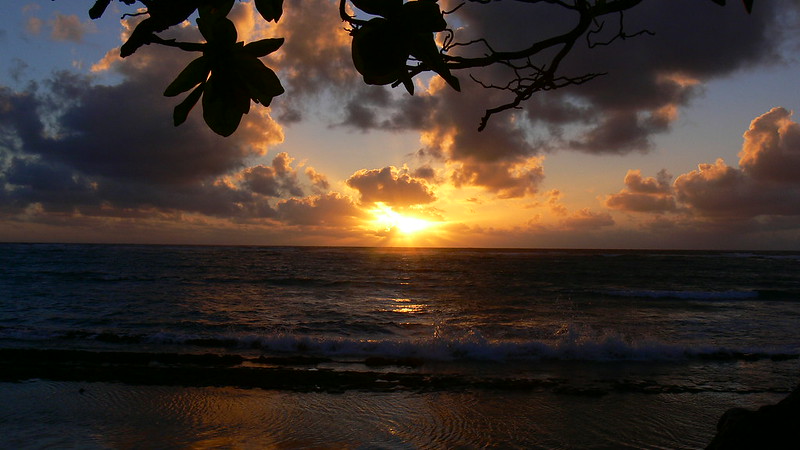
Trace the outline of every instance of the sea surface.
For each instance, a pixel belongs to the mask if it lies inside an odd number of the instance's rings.
[[[0,244],[0,447],[167,448],[702,448],[712,439],[719,416],[733,406],[753,408],[782,399],[800,380],[800,252],[763,252],[171,246],[49,244]]]

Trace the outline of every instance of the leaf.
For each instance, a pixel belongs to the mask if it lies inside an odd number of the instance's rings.
[[[406,73],[406,63],[409,54],[408,43],[404,38],[404,34],[389,20],[381,18],[373,18],[353,35],[352,48],[352,54],[354,65],[367,84],[383,85],[392,83]]]
[[[403,0],[352,0],[352,3],[359,9],[369,14],[382,16],[387,18],[399,12],[403,4]]]
[[[748,13],[752,13],[753,0],[743,0],[744,5]]]
[[[435,1],[425,0],[417,0],[403,4],[401,19],[406,27],[413,32],[439,32],[446,30],[447,24],[441,12],[439,5]]]
[[[153,28],[155,32],[160,32],[165,30],[172,26],[179,24],[185,21],[197,8],[196,0],[152,0],[149,2],[142,2],[147,4],[147,12],[153,21]]]
[[[284,93],[284,89],[275,73],[267,67],[258,59],[249,55],[244,54],[236,58],[236,66],[237,74],[245,84],[249,96],[257,102],[265,106],[269,106],[273,98]]]
[[[237,83],[235,77],[223,71],[222,73],[213,73],[206,83],[203,98],[203,116],[206,123],[214,132],[224,137],[230,136],[237,129],[243,115],[249,111],[250,100],[244,87]]]
[[[173,117],[174,126],[179,126],[187,119],[188,115],[202,95],[204,90],[205,84],[203,83],[196,88],[179,104],[174,108]]]
[[[432,33],[426,32],[413,34],[410,38],[410,51],[412,55],[438,74],[455,90],[460,92],[460,83],[458,79],[451,74],[436,44]]]
[[[175,96],[187,91],[200,83],[205,82],[210,71],[210,67],[207,57],[201,56],[189,63],[166,89],[164,95],[168,97]]]
[[[232,21],[224,17],[219,19],[204,17],[199,17],[197,20],[198,28],[205,39],[210,43],[222,45],[235,43],[238,37],[236,28]]]
[[[109,5],[111,0],[97,0],[89,11],[89,15],[91,19],[96,19],[102,16],[104,12]]]
[[[255,5],[258,11],[263,18],[267,21],[273,21],[273,20],[277,23],[281,16],[283,11],[282,7],[283,3],[283,0],[255,0]]]
[[[136,50],[142,46],[150,43],[154,32],[152,18],[147,18],[138,24],[131,34],[127,41],[120,47],[120,56],[124,58],[133,54]]]
[[[255,57],[262,57],[279,49],[284,44],[284,38],[277,38],[273,39],[264,39],[246,44],[243,49],[249,54]]]

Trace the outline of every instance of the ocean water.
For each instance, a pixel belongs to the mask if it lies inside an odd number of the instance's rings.
[[[783,398],[800,380],[800,252],[533,250],[0,244],[0,419],[2,447],[74,446],[95,448],[148,447],[420,448],[485,447],[551,448],[701,448],[712,438],[717,417],[732,406],[754,407]]]

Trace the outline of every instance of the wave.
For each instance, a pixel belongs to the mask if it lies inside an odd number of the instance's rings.
[[[632,290],[612,289],[599,292],[605,295],[620,297],[632,297],[662,299],[708,300],[737,300],[756,299],[762,296],[762,292],[755,290],[737,290],[715,291],[668,290]]]
[[[168,348],[189,352],[207,349],[229,353],[258,353],[272,357],[324,359],[364,363],[368,365],[397,364],[411,366],[434,362],[467,362],[518,363],[542,361],[625,362],[678,362],[691,360],[748,361],[766,359],[783,360],[800,358],[800,348],[792,347],[733,348],[669,343],[647,339],[633,340],[611,333],[599,333],[583,329],[567,329],[547,339],[517,340],[499,340],[487,339],[474,332],[458,338],[434,337],[418,339],[360,339],[332,336],[312,336],[281,333],[266,335],[195,335],[166,332],[150,334],[130,334],[110,332],[72,331],[61,333],[37,333],[9,328],[0,328],[0,340],[9,340],[44,347],[49,343],[74,346],[76,341],[101,344],[127,350]]]

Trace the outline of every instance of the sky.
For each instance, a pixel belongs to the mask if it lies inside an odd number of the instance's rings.
[[[800,107],[800,1],[756,2],[751,15],[735,0],[722,7],[710,0],[647,0],[623,16],[626,33],[651,32],[592,48],[582,39],[562,64],[563,74],[605,73],[588,83],[536,94],[517,109],[493,116],[484,132],[476,131],[485,110],[509,101],[508,91],[484,88],[475,80],[500,85],[508,80],[507,66],[455,71],[463,90],[455,93],[439,76],[419,75],[413,97],[400,87],[366,85],[353,67],[350,37],[338,15],[338,3],[327,0],[288,0],[278,24],[262,22],[251,1],[238,1],[230,15],[243,42],[283,36],[286,44],[261,60],[276,72],[286,90],[267,107],[253,105],[234,135],[223,139],[206,128],[199,106],[179,128],[172,125],[172,108],[183,99],[163,97],[163,90],[197,54],[148,44],[123,60],[118,49],[142,17],[120,17],[136,9],[115,1],[98,21],[87,17],[93,1],[41,0],[9,3],[0,17],[0,241],[247,245],[411,246],[533,248],[619,248],[799,250],[800,244],[800,115],[792,112]],[[514,49],[563,29],[571,22],[552,5],[506,1],[468,4],[445,17],[461,43],[483,38],[496,50]],[[201,41],[193,18],[161,35],[186,41]],[[603,29],[616,31],[620,17],[612,16]],[[479,43],[459,51],[483,53]],[[439,0],[445,11],[459,3]]]

